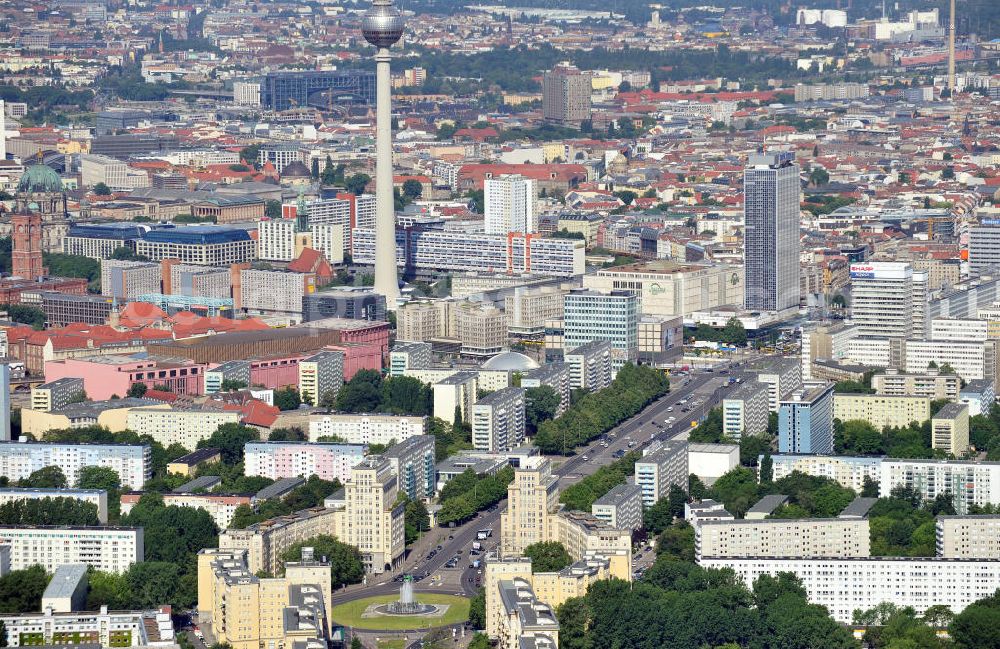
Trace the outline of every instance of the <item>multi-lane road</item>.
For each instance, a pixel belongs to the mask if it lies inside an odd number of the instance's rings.
[[[612,462],[617,451],[641,450],[655,439],[685,438],[693,422],[700,421],[734,386],[726,385],[730,377],[741,377],[738,371],[726,364],[710,370],[694,370],[688,376],[672,378],[670,392],[612,430],[606,448],[596,441],[578,449],[574,456],[553,458],[553,473],[560,478],[560,490]],[[386,573],[362,585],[356,585],[337,591],[332,598],[335,605],[360,597],[389,594],[399,591],[399,584],[392,580],[401,574],[428,575],[415,585],[417,592],[431,592],[473,595],[479,590],[479,571],[471,567],[470,550],[479,530],[493,529],[493,536],[484,543],[487,552],[498,544],[500,514],[507,505],[502,501],[498,506],[455,528],[433,530],[411,548],[400,569],[392,573]],[[455,555],[461,558],[456,568],[445,568],[445,564]],[[428,558],[429,551],[441,546],[433,558]],[[671,417],[675,419],[669,424],[664,423]]]

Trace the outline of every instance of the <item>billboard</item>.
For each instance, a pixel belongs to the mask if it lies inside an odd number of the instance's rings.
[[[866,262],[850,264],[850,279],[904,280],[912,277],[912,269],[908,263],[900,262]]]

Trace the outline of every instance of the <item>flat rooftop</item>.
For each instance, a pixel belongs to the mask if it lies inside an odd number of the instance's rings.
[[[705,270],[713,267],[711,266],[686,263],[679,263],[675,261],[667,260],[650,260],[652,261],[635,263],[601,269],[597,274],[630,273],[665,275],[670,275]]]

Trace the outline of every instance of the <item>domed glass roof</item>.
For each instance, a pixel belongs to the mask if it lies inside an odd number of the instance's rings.
[[[26,169],[19,182],[17,190],[19,192],[33,193],[40,192],[59,192],[63,191],[63,187],[62,182],[59,176],[51,167],[44,165],[33,165]]]
[[[522,372],[536,369],[540,366],[536,361],[521,353],[508,351],[501,353],[489,359],[483,364],[482,368],[489,370],[496,370],[517,371]]]

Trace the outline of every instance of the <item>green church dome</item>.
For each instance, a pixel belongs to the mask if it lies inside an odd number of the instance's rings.
[[[57,173],[51,167],[44,165],[34,165],[27,168],[20,180],[18,186],[17,191],[26,193],[59,192],[63,191],[62,181]]]

